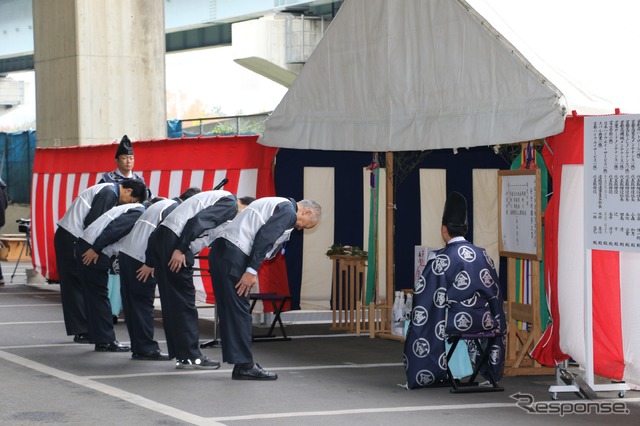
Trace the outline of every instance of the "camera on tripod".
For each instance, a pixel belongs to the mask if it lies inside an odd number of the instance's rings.
[[[19,232],[28,233],[30,232],[31,220],[31,219],[24,218],[20,218],[15,221],[18,223],[18,228]]]

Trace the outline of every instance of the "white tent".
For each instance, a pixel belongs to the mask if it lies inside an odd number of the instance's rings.
[[[268,120],[261,143],[278,147],[344,150],[396,151],[484,145],[534,139],[561,132],[564,122],[565,106],[560,92],[532,67],[518,52],[463,1],[449,0],[426,1],[348,0],[344,4],[322,40],[286,95]]]
[[[633,20],[640,15],[640,3],[630,0],[613,0],[605,4],[594,0],[535,1],[516,0],[346,0],[324,37],[284,98],[267,121],[261,143],[270,146],[307,149],[385,151],[419,150],[487,145],[526,141],[562,132],[565,113],[575,109],[581,114],[610,114],[617,106],[624,112],[640,112],[640,93],[632,81],[639,75],[640,63],[630,51],[627,40],[640,40],[640,27]]]

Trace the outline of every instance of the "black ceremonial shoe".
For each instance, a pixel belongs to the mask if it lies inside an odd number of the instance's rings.
[[[150,352],[142,353],[132,353],[132,359],[136,360],[159,361],[167,361],[171,359],[167,353],[161,352],[158,348],[158,350]]]
[[[95,344],[95,351],[102,352],[130,352],[130,346],[121,344],[117,341],[112,342]]]
[[[90,339],[88,335],[89,334],[76,334],[73,339],[75,343],[88,344],[90,343]]]
[[[256,363],[252,368],[248,369],[243,369],[238,366],[235,366],[232,373],[232,380],[276,380],[278,377],[276,373],[270,372],[263,369]]]
[[[220,362],[218,361],[212,360],[205,356],[201,358],[194,359],[176,360],[176,369],[216,369],[220,368]]]

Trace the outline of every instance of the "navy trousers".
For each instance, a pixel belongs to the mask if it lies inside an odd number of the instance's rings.
[[[121,292],[125,321],[131,342],[131,349],[133,353],[147,353],[159,350],[158,342],[154,340],[154,304],[156,284],[155,278],[150,276],[145,283],[140,281],[136,278],[136,271],[144,264],[124,253],[119,253],[119,262],[121,285]]]

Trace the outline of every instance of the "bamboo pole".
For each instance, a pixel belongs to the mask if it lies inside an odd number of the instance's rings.
[[[393,156],[393,152],[386,152],[386,200],[387,204],[386,221],[386,303],[390,306],[393,302],[395,286],[394,274],[395,270],[394,249],[394,207],[395,203],[394,196],[394,179]]]

